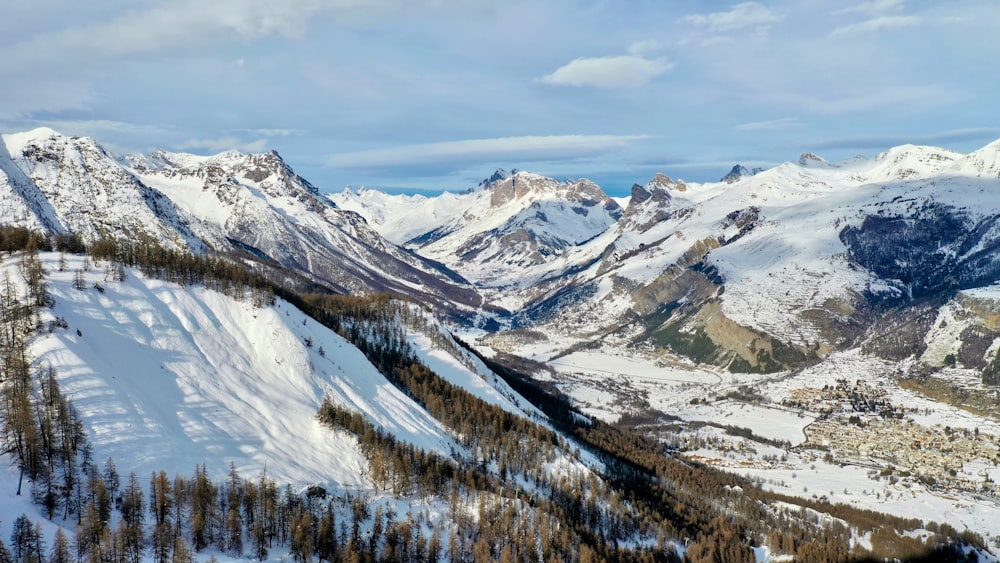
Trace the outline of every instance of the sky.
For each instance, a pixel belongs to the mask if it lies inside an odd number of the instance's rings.
[[[349,185],[408,192],[468,189],[500,167],[527,170],[559,178],[590,178],[616,196],[660,173],[694,182],[716,181],[735,164],[770,167],[810,151],[831,160],[870,155],[904,143],[937,145],[968,153],[1000,137],[1000,77],[999,0],[920,1],[916,0],[787,0],[750,2],[627,0],[159,0],[0,0],[0,132],[17,132],[44,125],[70,135],[91,135],[116,154],[158,149],[204,154],[277,150],[296,171],[324,191],[339,191]]]

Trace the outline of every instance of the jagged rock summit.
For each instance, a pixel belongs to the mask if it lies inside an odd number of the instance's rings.
[[[494,173],[480,182],[478,187],[488,187],[501,181],[505,180],[513,175],[518,173],[516,167],[509,172],[503,168],[498,168]]]
[[[745,178],[753,176],[763,171],[764,169],[760,167],[748,168],[740,164],[736,164],[729,172],[720,179],[720,181],[727,184],[731,184],[739,181]]]

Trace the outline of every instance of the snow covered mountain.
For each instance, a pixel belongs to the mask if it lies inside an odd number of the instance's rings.
[[[381,550],[381,527],[412,521],[419,506],[421,533],[428,535],[437,526],[465,542],[468,533],[455,525],[456,513],[513,499],[589,479],[591,494],[599,487],[596,458],[571,449],[551,432],[547,417],[516,392],[474,355],[456,344],[447,331],[419,306],[401,303],[384,322],[399,343],[390,346],[374,325],[340,319],[346,335],[357,329],[385,349],[396,346],[408,351],[403,361],[433,371],[437,392],[458,389],[464,404],[478,405],[481,414],[463,413],[466,427],[445,420],[423,394],[405,391],[399,381],[392,381],[355,343],[281,298],[269,303],[237,298],[197,285],[180,285],[147,277],[129,268],[121,280],[111,280],[85,256],[48,253],[39,257],[51,306],[39,310],[38,332],[28,331],[25,355],[35,370],[58,378],[59,396],[69,397],[60,414],[77,418],[88,449],[82,464],[59,465],[59,475],[69,471],[78,488],[85,478],[112,481],[102,469],[91,474],[95,458],[136,476],[143,490],[153,490],[151,475],[188,475],[202,471],[215,482],[240,480],[237,474],[262,487],[272,481],[274,506],[305,506],[318,518],[325,509],[342,522],[353,518],[362,528],[353,532]],[[47,546],[56,528],[76,529],[78,517],[86,522],[97,501],[83,500],[78,507],[60,497],[57,511],[44,512],[41,478],[22,485],[14,467],[19,461],[9,449],[0,455],[0,531],[12,538],[11,526],[22,512],[37,520]],[[380,462],[387,453],[415,452],[426,471],[445,466],[452,475],[440,475],[418,495],[413,484],[400,486],[399,464],[388,471]],[[532,456],[515,462],[499,457],[507,446],[485,441],[482,429],[503,422],[503,433]],[[241,560],[250,542],[201,543],[193,538],[194,547],[224,560]],[[370,432],[332,426],[316,415],[329,407],[354,416],[355,424],[370,425]],[[177,534],[195,538],[187,500],[177,491]],[[0,265],[7,280],[19,280],[20,258],[9,258]],[[456,474],[476,476],[460,486],[470,496],[445,494]],[[527,505],[518,510],[525,522],[547,517],[544,509]],[[6,284],[4,306],[17,302],[25,284]],[[286,537],[268,542],[263,557],[273,548],[280,559],[289,549]],[[12,412],[5,401],[3,439],[11,437]],[[120,516],[109,508],[103,526],[115,531]],[[534,438],[521,435],[526,429],[554,441],[541,447]],[[415,467],[404,476],[410,481],[429,477]],[[118,484],[107,486],[112,498],[119,494]],[[38,413],[53,408],[39,399]],[[14,383],[4,380],[5,398]],[[140,530],[140,537],[152,537],[151,530]],[[246,484],[240,494],[252,497]]]
[[[447,268],[406,251],[380,237],[358,214],[339,209],[310,183],[293,172],[277,153],[247,155],[233,152],[207,157],[161,151],[116,159],[90,137],[66,137],[46,128],[28,132],[3,136],[4,151],[0,153],[0,221],[58,233],[74,233],[87,242],[103,236],[156,241],[167,246],[201,252],[208,249],[246,251],[259,258],[295,270],[325,286],[344,292],[386,292],[409,295],[455,317],[470,315],[482,302],[476,290]]]
[[[456,275],[440,265],[399,248],[379,235],[359,215],[338,208],[314,186],[293,172],[276,152],[252,155],[230,152],[208,157],[159,151],[149,155],[125,157],[138,179],[167,195],[192,221],[194,230],[213,246],[234,245],[308,275],[333,288],[351,293],[376,291],[408,295],[448,313],[468,314],[482,302],[476,291]]]
[[[86,241],[112,234],[137,240],[148,238],[170,247],[190,249],[197,252],[204,251],[203,242],[191,231],[172,203],[161,193],[147,186],[116,163],[113,157],[91,138],[68,138],[46,127],[31,131],[2,137],[4,147],[0,151],[0,167],[7,177],[0,184],[0,197],[5,203],[0,220],[59,233],[75,233]]]
[[[277,153],[250,155],[231,152],[208,157],[162,151],[116,159],[90,138],[68,138],[48,129],[4,136],[0,160],[0,220],[90,240],[110,234],[202,252],[210,248],[249,252],[264,261],[296,270],[316,282],[343,292],[390,292],[409,296],[455,319],[483,319],[482,310],[516,311],[507,328],[537,328],[563,335],[574,345],[613,336],[627,345],[651,345],[655,349],[739,371],[769,371],[817,361],[832,351],[863,341],[880,310],[989,284],[1000,278],[998,251],[1000,205],[987,196],[997,183],[999,142],[967,155],[932,147],[901,145],[872,158],[833,163],[811,154],[760,173],[737,166],[721,183],[692,184],[660,174],[633,189],[625,209],[589,180],[559,181],[526,172],[500,170],[468,192],[435,196],[391,196],[368,188],[327,197],[288,166]]]
[[[603,232],[621,217],[623,209],[590,180],[560,181],[527,172],[499,170],[473,190],[458,195],[448,193],[432,198],[416,196],[390,196],[369,190],[354,192],[348,189],[332,197],[341,208],[358,210],[385,236],[422,255],[445,264],[481,286],[498,288],[525,287],[533,281],[525,272],[550,263],[573,248],[581,245]]]
[[[596,185],[584,189],[604,212],[596,222],[577,221],[569,228],[557,218],[571,216],[544,211],[531,215],[535,202],[512,215],[469,211],[473,199],[481,210],[505,209],[534,189],[518,190],[515,176],[501,175],[470,193],[407,201],[406,205],[371,190],[336,195],[344,206],[352,205],[387,233],[401,220],[400,209],[434,219],[423,223],[428,233],[407,243],[416,251],[445,262],[468,278],[493,288],[489,298],[517,313],[509,335],[499,336],[494,341],[516,342],[524,327],[562,336],[575,345],[615,337],[624,345],[641,345],[740,371],[768,371],[814,362],[835,350],[861,342],[882,310],[922,299],[949,297],[954,291],[988,285],[1000,279],[1000,201],[990,195],[998,186],[1000,142],[966,155],[932,147],[901,145],[872,158],[833,163],[811,154],[754,175],[738,167],[719,183],[693,184],[658,175],[644,185],[635,185],[625,210],[603,203]],[[502,248],[516,240],[517,227],[527,224],[525,212],[532,218],[530,232],[543,236],[568,230],[572,244],[552,244],[543,259],[531,260],[523,249],[514,260]],[[544,205],[573,210],[573,197],[568,191],[538,190],[552,196]],[[449,224],[438,210],[455,208],[462,217]],[[488,239],[496,244],[483,261],[476,258]]]

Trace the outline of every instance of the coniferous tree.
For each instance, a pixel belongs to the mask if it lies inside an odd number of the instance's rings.
[[[215,537],[217,489],[208,476],[207,465],[196,466],[195,474],[191,486],[190,504],[191,508],[190,516],[192,541],[195,551],[199,552],[214,543]]]
[[[183,536],[179,535],[175,538],[170,563],[193,563],[194,559],[189,547]]]
[[[47,519],[51,520],[59,508],[62,500],[58,490],[55,476],[49,465],[43,465],[32,483],[32,493],[33,501],[42,508]]]
[[[15,563],[43,563],[41,534],[38,527],[23,513],[14,522],[10,541],[12,558]]]
[[[108,520],[101,517],[101,512],[96,501],[91,500],[84,507],[81,522],[77,527],[76,534],[77,554],[79,559],[88,558],[99,562],[104,555],[106,547]]]
[[[96,518],[101,522],[105,524],[110,522],[113,506],[113,499],[111,494],[106,485],[106,481],[95,467],[91,466],[87,478],[87,496],[88,502],[96,511]]]
[[[48,559],[48,563],[73,563],[73,558],[70,549],[70,543],[62,528],[60,527],[56,529],[53,540],[53,544]]]
[[[173,548],[175,543],[176,537],[174,533],[172,523],[168,521],[161,524],[155,525],[151,533],[151,553],[154,560],[158,563],[167,563],[171,561]]]
[[[87,284],[84,274],[84,269],[78,267],[74,272],[74,276],[72,284],[75,289],[80,290],[86,290]]]
[[[295,561],[303,563],[311,563],[314,549],[312,527],[312,519],[308,510],[302,510],[293,529],[292,534],[290,549]]]
[[[113,459],[109,457],[106,461],[102,473],[103,478],[106,491],[109,497],[116,507],[119,505],[120,476]]]
[[[330,562],[334,561],[338,548],[337,536],[337,521],[332,500],[327,506],[318,524],[316,536],[317,536],[316,547],[317,557],[322,561],[326,561]]]
[[[162,470],[152,475],[150,481],[150,490],[149,511],[153,518],[153,528],[151,534],[151,546],[154,559],[159,563],[166,563],[170,560],[175,537],[172,515],[176,501],[174,487],[166,472]]]
[[[145,521],[144,500],[142,489],[137,477],[133,471],[129,476],[120,505],[121,519],[120,534],[126,559],[131,563],[139,563],[142,557],[144,542],[144,525]]]
[[[241,556],[243,551],[243,535],[244,523],[242,509],[244,502],[243,498],[245,493],[243,489],[243,483],[236,470],[235,464],[231,461],[229,474],[224,495],[220,493],[220,499],[224,496],[226,500],[225,507],[220,506],[220,511],[224,516],[224,534],[219,535],[225,539],[225,547],[237,556]]]

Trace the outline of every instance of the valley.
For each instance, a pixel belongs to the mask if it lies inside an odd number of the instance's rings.
[[[572,353],[545,364],[553,368],[547,374],[587,415],[632,427],[656,437],[684,458],[745,476],[772,490],[794,496],[818,498],[902,516],[920,515],[946,522],[961,522],[998,546],[994,531],[1000,528],[1000,469],[997,465],[1000,442],[1000,419],[940,403],[904,388],[894,376],[897,366],[852,352],[835,354],[819,365],[795,373],[749,376],[641,359],[611,350]],[[839,385],[852,388],[859,381],[872,396],[893,406],[893,414],[882,410],[854,410],[846,393],[833,393]]]

